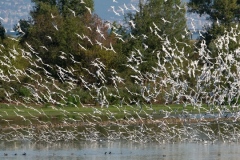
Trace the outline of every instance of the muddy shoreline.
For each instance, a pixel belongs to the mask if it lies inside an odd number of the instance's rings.
[[[9,121],[9,125],[2,125],[0,129],[2,131],[10,130],[27,129],[49,129],[68,127],[88,127],[90,126],[95,127],[99,126],[103,127],[116,126],[125,126],[144,125],[162,125],[160,124],[169,125],[185,125],[189,124],[206,123],[213,123],[230,122],[234,122],[234,118],[206,118],[202,119],[190,118],[184,118],[186,119],[172,117],[168,118],[148,119],[144,118],[139,119],[121,119],[117,120],[97,121],[81,121],[77,120],[73,121],[50,122],[52,121],[39,123],[34,123],[26,125],[21,125],[10,123],[15,121]],[[4,120],[0,120],[0,122],[2,121]],[[236,121],[237,122],[240,120]]]

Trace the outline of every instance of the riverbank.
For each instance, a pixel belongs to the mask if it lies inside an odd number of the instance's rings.
[[[1,129],[4,130],[11,128],[19,129],[20,128],[41,128],[70,127],[93,126],[103,126],[132,125],[140,125],[145,124],[147,125],[152,124],[156,125],[164,123],[165,124],[190,124],[203,122],[210,123],[224,121],[236,121],[239,119],[235,119],[229,115],[231,114],[222,115],[220,118],[218,114],[213,113],[209,114],[205,113],[207,106],[205,106],[200,110],[190,106],[183,108],[181,104],[177,105],[153,105],[152,107],[146,106],[140,108],[137,106],[110,106],[107,108],[103,108],[96,106],[85,105],[85,107],[63,107],[51,106],[53,105],[43,107],[39,106],[27,106],[10,104],[2,104],[0,108],[0,119]]]

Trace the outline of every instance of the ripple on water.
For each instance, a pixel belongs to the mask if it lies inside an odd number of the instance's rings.
[[[71,143],[67,142],[61,142],[49,144],[45,143],[15,142],[2,142],[5,144],[0,146],[0,159],[11,159],[24,160],[28,159],[34,160],[49,159],[53,160],[84,159],[89,159],[105,160],[109,159],[122,160],[127,160],[132,159],[141,160],[152,159],[150,160],[159,159],[172,159],[176,160],[191,159],[197,160],[198,159],[206,159],[210,160],[221,159],[238,159],[240,152],[240,146],[236,143],[223,143],[219,142],[214,144],[201,142],[199,143],[194,143],[190,142],[186,143],[164,144],[155,143],[146,143],[144,144],[140,143],[128,142],[124,141],[104,142],[90,142],[83,141]],[[22,154],[26,153],[26,155]]]

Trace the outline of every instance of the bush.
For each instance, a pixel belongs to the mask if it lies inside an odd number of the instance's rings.
[[[20,87],[18,91],[18,95],[24,97],[30,97],[31,95],[31,91],[25,87]]]

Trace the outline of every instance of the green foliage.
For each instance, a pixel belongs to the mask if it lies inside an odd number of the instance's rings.
[[[209,15],[209,19],[213,21],[217,21],[222,24],[227,25],[234,21],[239,21],[239,8],[240,2],[236,0],[213,0],[215,1],[209,0],[190,0],[189,4],[188,2],[189,10],[191,12],[195,12],[201,15],[203,14],[207,14]]]
[[[39,11],[41,11],[41,4],[45,4],[51,7],[55,7],[58,9],[58,13],[64,17],[78,16],[82,16],[86,13],[89,12],[87,8],[88,7],[93,13],[94,8],[94,4],[93,0],[84,0],[85,3],[81,3],[81,1],[77,0],[33,0],[31,1],[35,3],[35,7],[34,12],[38,14]],[[55,16],[53,13],[51,14],[54,16]],[[74,10],[74,14],[73,12]]]
[[[5,96],[4,89],[2,88],[0,88],[0,101],[2,102],[5,98],[6,94]]]
[[[150,50],[150,51],[155,50],[161,49],[161,45],[160,38],[156,36],[157,32],[160,36],[166,37],[164,36],[168,36],[170,42],[174,40],[174,36],[177,40],[178,39],[182,37],[182,33],[187,26],[186,27],[185,9],[176,9],[176,5],[183,7],[180,0],[175,1],[175,0],[166,1],[162,0],[157,1],[149,0],[144,4],[140,4],[140,11],[135,14],[129,14],[127,20],[133,20],[136,25],[135,28],[131,27],[131,31],[133,35],[138,38],[138,42],[135,42],[142,46],[141,43],[145,43],[149,46]],[[145,34],[148,38],[144,38],[143,34]],[[165,22],[165,20],[167,21],[169,22]],[[157,26],[158,28],[155,27]]]
[[[40,2],[46,3],[52,6],[56,5],[57,4],[57,0],[32,0],[32,2],[36,4]]]
[[[75,12],[75,16],[82,16],[87,12],[89,12],[87,8],[85,7],[88,7],[93,12],[94,3],[93,0],[84,0],[85,3],[79,3],[82,1],[76,0],[59,0],[57,4],[60,14],[64,16],[62,17],[68,17],[74,14],[71,12],[73,11]]]
[[[6,35],[5,34],[5,29],[2,25],[1,20],[0,23],[0,37],[2,41],[4,39]]]
[[[77,96],[74,95],[68,95],[67,98],[67,106],[71,106],[74,107],[76,106],[80,106],[80,102],[81,103],[79,99],[75,97]]]
[[[108,88],[100,92],[105,94],[110,104],[120,104],[124,99],[139,100],[145,102],[141,95],[141,88],[137,81],[128,75],[134,75],[134,72],[125,65],[127,58],[132,51],[142,53],[144,63],[138,66],[141,73],[148,73],[152,71],[152,67],[157,63],[157,54],[163,51],[163,46],[174,47],[176,39],[182,42],[189,42],[187,36],[184,31],[186,28],[185,9],[177,9],[176,5],[183,7],[180,0],[170,0],[166,1],[162,0],[157,1],[149,0],[144,4],[140,4],[140,12],[129,14],[126,18],[127,24],[131,19],[137,26],[126,28],[116,23],[110,32],[103,21],[96,14],[89,14],[88,10],[85,6],[90,7],[93,12],[93,0],[84,0],[87,4],[81,4],[79,0],[61,0],[57,1],[53,0],[33,0],[35,6],[31,13],[32,19],[19,21],[22,30],[26,33],[23,37],[19,37],[20,43],[9,39],[3,41],[5,48],[2,53],[11,59],[8,63],[10,67],[3,65],[0,69],[13,80],[11,85],[16,91],[12,98],[31,97],[30,104],[39,100],[31,94],[33,94],[31,88],[35,89],[37,95],[41,96],[43,104],[50,105],[57,105],[62,107],[62,104],[69,106],[78,106],[89,103],[91,104],[96,103],[97,96],[95,91],[90,91],[84,87],[78,77],[83,77],[85,81],[98,87],[102,86]],[[19,48],[23,48],[31,53],[38,52],[31,55],[32,60],[49,72],[53,78],[54,83],[67,93],[62,95],[51,83],[46,84],[39,78],[47,75],[44,72],[32,64],[30,66],[31,61],[24,59],[22,55],[25,52]],[[68,93],[69,86],[65,83],[68,80],[62,80],[58,73],[58,66],[69,71],[69,67],[74,70],[75,88]],[[95,73],[100,69],[92,65],[92,61],[96,60],[97,57],[105,66],[102,70],[107,82],[100,81],[99,77],[90,75],[83,67],[89,69],[90,73]],[[115,69],[124,80],[125,84],[114,84],[112,79],[113,74],[111,69]],[[38,85],[37,82],[45,84],[52,92],[51,96],[57,103],[46,98],[42,95],[48,95],[46,90]],[[26,76],[22,73],[16,74],[17,69],[30,74],[29,67],[40,74],[30,75],[35,81]],[[158,102],[164,102],[163,94],[159,93]],[[112,45],[116,53],[106,50]],[[5,85],[4,89],[12,94],[10,87]],[[100,28],[104,38],[97,33],[97,28]],[[121,34],[124,41],[115,35],[116,33]],[[183,48],[183,44],[178,44],[179,51]],[[133,92],[138,93],[133,95],[128,92],[126,88]],[[19,53],[14,56],[12,56],[15,49]],[[130,31],[133,36],[138,37],[135,39],[131,39]],[[95,45],[98,40],[103,46]],[[66,59],[60,58],[63,52]],[[22,86],[22,84],[31,86],[30,88]],[[43,63],[48,64],[53,68],[47,67]],[[165,44],[165,40],[169,40],[169,44]],[[166,64],[167,68],[171,68],[170,64]],[[11,76],[14,72],[17,77]],[[148,48],[144,48],[144,43]],[[0,60],[5,60],[1,56]],[[44,62],[40,63],[40,58]],[[80,63],[75,63],[73,59],[78,62]],[[164,22],[165,19],[170,22]],[[12,65],[17,68],[11,68]],[[5,81],[0,83],[4,85]],[[122,99],[119,100],[119,94]],[[162,72],[159,76],[163,76]],[[31,45],[32,49],[27,44]],[[162,39],[157,36],[160,35]],[[187,46],[185,50],[187,53]]]
[[[26,69],[27,68],[29,64],[28,60],[24,59],[22,55],[23,54],[24,54],[19,48],[21,47],[20,46],[17,41],[13,40],[9,38],[5,38],[0,45],[4,47],[0,47],[1,53],[0,62],[1,60],[0,73],[2,77],[2,78],[0,82],[1,86],[7,91],[9,91],[9,87],[18,88],[19,88],[18,85],[19,82],[24,76],[22,71]],[[11,81],[11,82],[8,81],[12,80]]]
[[[114,62],[114,58],[113,54],[106,50],[95,45],[96,41],[101,42],[104,46],[109,47],[110,43],[114,44],[113,36],[108,34],[107,28],[102,21],[97,15],[93,14],[89,14],[88,7],[93,11],[93,0],[86,0],[84,4],[79,1],[73,0],[59,0],[56,4],[47,2],[43,0],[35,0],[35,6],[31,13],[34,23],[34,25],[29,28],[29,32],[28,36],[24,37],[24,41],[28,43],[38,52],[41,59],[46,63],[52,66],[59,66],[63,68],[71,67],[78,71],[78,74],[82,74],[84,72],[81,67],[90,68],[90,62],[97,58],[101,58],[107,66],[107,68],[111,68]],[[56,72],[56,67],[50,71],[54,78],[58,79],[59,78]],[[100,34],[96,32],[98,26],[106,38],[104,39],[98,35]],[[65,58],[67,59],[62,59],[61,53],[65,53]],[[73,59],[77,61],[82,63],[80,64],[73,63]],[[47,50],[43,48],[44,46]]]
[[[235,25],[239,23],[240,17],[239,11],[240,7],[240,1],[236,0],[213,0],[215,1],[209,0],[191,0],[188,4],[189,10],[187,11],[197,13],[201,15],[203,14],[207,14],[208,16],[208,20],[212,21],[212,25],[209,27],[204,27],[207,31],[201,39],[207,40],[206,41],[206,43],[209,47],[217,37],[223,35],[226,28],[226,30],[230,30],[233,25]]]
[[[28,18],[28,20],[23,19],[19,19],[21,20],[15,25],[14,24],[13,30],[17,32],[17,36],[21,36],[21,38],[28,36],[28,32],[29,28],[33,25],[33,23],[31,19],[32,18]],[[24,34],[19,32],[18,31],[18,24],[20,25],[21,30],[25,33]]]
[[[31,96],[31,92],[28,88],[24,87],[20,87],[18,93],[19,96],[24,97],[30,97]]]
[[[224,36],[228,31],[231,35],[232,34],[239,31],[237,30],[240,30],[240,28],[237,24],[233,23],[232,22],[229,26],[219,25],[215,23],[211,26],[207,28],[207,32],[203,34],[204,38],[203,37],[199,39],[198,43],[199,47],[202,42],[202,40],[204,40],[206,44],[206,45],[211,53],[213,59],[216,55],[218,55],[219,49],[217,49],[217,47],[216,43],[218,38]],[[235,37],[234,34],[232,37],[234,37],[229,39],[229,43],[228,47],[224,48],[223,51],[225,52],[229,52],[229,53],[234,51],[235,50],[239,47],[239,43],[235,43],[238,42],[240,40],[239,37]]]
[[[151,71],[151,67],[155,63],[156,57],[156,51],[162,51],[162,45],[165,43],[163,39],[167,39],[169,42],[169,44],[174,44],[175,40],[176,39],[183,42],[187,42],[189,40],[185,34],[184,30],[187,29],[186,22],[185,13],[186,13],[185,9],[177,9],[176,5],[183,8],[180,0],[167,0],[169,1],[160,0],[156,1],[152,0],[147,0],[144,4],[140,3],[139,7],[141,11],[134,13],[130,13],[126,18],[126,23],[130,26],[129,30],[134,37],[137,37],[137,39],[131,38],[133,36],[129,35],[128,42],[125,47],[126,52],[130,50],[135,50],[136,47],[143,54],[144,58],[143,60],[146,61],[141,68],[141,71]],[[132,21],[135,25],[133,27]]]

